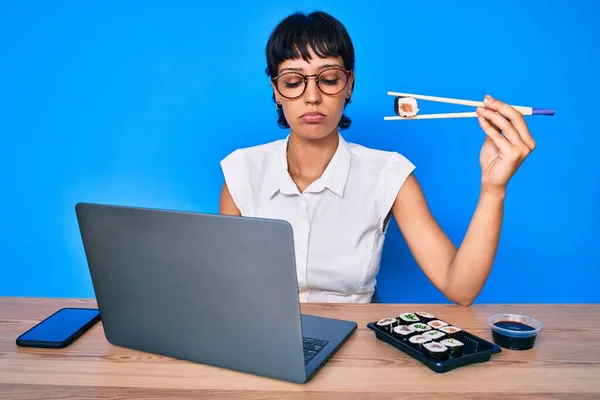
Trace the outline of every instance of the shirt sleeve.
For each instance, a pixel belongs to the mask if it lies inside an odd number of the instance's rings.
[[[399,192],[404,183],[416,167],[411,161],[401,154],[394,152],[389,158],[384,168],[382,175],[382,210],[381,210],[384,220],[388,216]]]
[[[248,168],[246,166],[244,154],[240,151],[236,150],[226,156],[220,163],[224,177],[226,183],[232,198],[237,207],[243,216],[246,212],[246,206],[248,201],[249,191],[249,181],[247,175]]]

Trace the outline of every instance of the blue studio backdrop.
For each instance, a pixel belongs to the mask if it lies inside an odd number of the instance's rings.
[[[393,114],[391,91],[480,100],[487,93],[512,104],[557,109],[555,117],[527,117],[538,146],[509,184],[500,246],[493,270],[477,302],[495,303],[598,302],[600,197],[597,155],[600,144],[598,130],[600,51],[599,2],[590,1],[502,2],[439,1],[354,3],[347,1],[248,2],[235,0],[226,2],[166,1],[155,0],[144,2],[3,2],[0,6],[0,173],[0,296],[94,297],[73,206],[80,201],[217,213],[222,177],[219,162],[231,150],[282,138],[288,133],[278,127],[265,65],[264,46],[273,27],[290,12],[323,9],[340,19],[349,30],[356,48],[356,85],[353,102],[346,110],[354,125],[343,133],[346,140],[381,149],[399,151],[412,161],[435,217],[457,246],[461,242],[477,202],[480,182],[479,151],[485,137],[475,118],[385,122],[382,117]],[[395,223],[390,225],[377,284],[384,302],[447,302],[417,267]],[[422,112],[465,111],[464,107],[421,103]]]

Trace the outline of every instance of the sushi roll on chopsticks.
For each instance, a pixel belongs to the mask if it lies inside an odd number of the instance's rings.
[[[439,360],[443,360],[448,358],[450,353],[449,348],[444,345],[440,343],[434,342],[428,342],[423,344],[424,350],[427,355],[434,359]]]
[[[389,317],[378,321],[376,324],[378,328],[388,333],[392,333],[392,330],[395,325],[397,325],[397,320],[398,319]]]
[[[417,104],[417,99],[421,100],[476,107],[485,107],[485,103],[481,101],[477,101],[416,94],[388,91],[387,94],[394,97],[394,108],[395,116],[385,116],[383,120],[413,120],[443,118],[474,118],[480,116],[475,110],[468,112],[456,112],[432,114],[422,114],[417,115],[420,111]],[[535,115],[541,115],[552,116],[556,114],[554,109],[535,108],[527,106],[510,105],[524,116]]]
[[[412,117],[416,116],[419,110],[417,104],[417,100],[412,97],[396,97],[394,101],[394,110],[396,114],[402,117]]]
[[[439,342],[443,345],[446,346],[449,350],[449,355],[452,357],[458,357],[462,356],[464,343],[460,341],[455,339],[449,338],[450,339],[445,339]]]

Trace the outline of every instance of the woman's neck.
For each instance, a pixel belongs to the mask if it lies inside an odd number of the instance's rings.
[[[311,140],[302,138],[292,132],[289,139],[287,152],[288,170],[292,178],[297,177],[314,180],[318,179],[323,173],[336,152],[339,142],[339,136],[337,130],[321,139]]]

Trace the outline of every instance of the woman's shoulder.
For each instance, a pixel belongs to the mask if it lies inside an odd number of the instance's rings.
[[[348,146],[352,155],[352,159],[357,161],[366,168],[378,170],[378,172],[383,172],[387,170],[397,170],[398,168],[402,169],[413,170],[415,166],[408,157],[399,151],[385,150],[367,146],[355,143],[349,142]]]
[[[373,148],[358,144],[350,143],[349,146],[352,156],[352,164],[355,165],[355,173],[356,181],[360,181],[361,187],[365,187],[364,182],[372,182],[379,190],[373,191],[377,194],[381,212],[383,216],[387,216],[398,194],[400,189],[416,168],[414,164],[403,154],[399,151],[395,151]]]
[[[280,146],[286,146],[282,139],[251,146],[238,148],[230,152],[222,159],[220,163],[227,187],[235,204],[243,215],[247,215],[251,214],[254,206],[254,197],[257,191],[260,192],[268,178],[264,178],[272,168],[272,160],[278,159],[274,156],[280,150]]]
[[[260,165],[271,159],[272,155],[276,153],[279,148],[284,145],[284,139],[280,139],[278,140],[261,143],[255,145],[237,148],[229,153],[222,159],[221,164],[227,164],[236,163],[238,164],[243,163],[253,165]]]
[[[254,145],[244,147],[240,147],[230,152],[227,156],[234,154],[239,155],[255,156],[268,155],[276,151],[280,146],[284,145],[285,139],[279,139],[273,141],[265,142]]]

